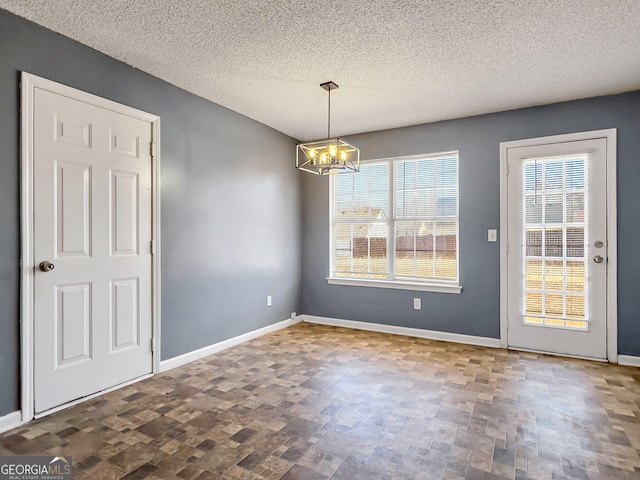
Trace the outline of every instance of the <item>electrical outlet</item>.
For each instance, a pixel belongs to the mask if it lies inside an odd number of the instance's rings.
[[[413,306],[414,310],[421,310],[421,299],[419,298],[414,298],[413,301]]]
[[[488,242],[496,242],[497,240],[497,230],[495,229],[489,229],[488,232]]]
[[[268,297],[267,295],[267,301],[266,299],[267,307],[273,306],[272,305],[272,298],[270,294]]]
[[[292,312],[291,314],[291,318],[292,320],[296,318],[297,315],[296,312]]]

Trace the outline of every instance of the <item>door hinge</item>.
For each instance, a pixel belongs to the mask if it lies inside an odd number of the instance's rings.
[[[507,317],[506,322],[506,330],[509,331],[509,321]]]
[[[509,253],[509,243],[506,243],[506,253]]]
[[[155,242],[156,241],[152,240],[150,242],[150,252],[151,254],[155,254]]]
[[[150,343],[151,352],[154,353],[155,349],[154,348],[154,340],[155,339],[151,338]]]
[[[509,174],[509,162],[506,162],[506,172],[505,172],[508,177]]]
[[[151,142],[150,145],[150,155],[155,158],[156,157],[156,153],[157,149],[156,146],[157,144],[153,142]]]

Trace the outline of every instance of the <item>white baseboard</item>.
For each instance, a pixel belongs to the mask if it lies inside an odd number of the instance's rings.
[[[22,419],[22,411],[16,411],[0,417],[0,434],[21,426],[23,424]]]
[[[218,352],[240,344],[247,341],[261,336],[290,326],[300,322],[300,315],[294,319],[290,319],[279,322],[218,343],[171,358],[160,362],[160,366],[159,373],[165,372],[172,369],[186,364],[196,360]]]
[[[640,357],[636,356],[624,355],[618,355],[618,364],[628,366],[640,367]]]
[[[337,319],[333,318],[308,315],[299,315],[303,322],[343,327],[371,331],[401,335],[466,344],[496,348],[501,348],[499,339],[436,331],[405,327],[392,326],[381,324],[357,321]]]

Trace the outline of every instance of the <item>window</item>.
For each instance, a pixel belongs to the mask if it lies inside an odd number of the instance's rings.
[[[330,283],[349,284],[450,292],[459,293],[458,276],[458,151],[439,154],[370,161],[361,164],[360,172],[331,176],[331,266]]]

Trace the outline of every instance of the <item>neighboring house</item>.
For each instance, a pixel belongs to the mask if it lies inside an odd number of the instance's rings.
[[[341,209],[336,212],[336,220],[350,220],[362,218],[363,223],[349,223],[348,226],[342,229],[337,229],[336,241],[336,256],[366,256],[370,248],[373,256],[383,256],[386,252],[386,247],[387,225],[383,222],[387,218],[383,209],[363,205],[359,205],[354,208],[347,208]]]

